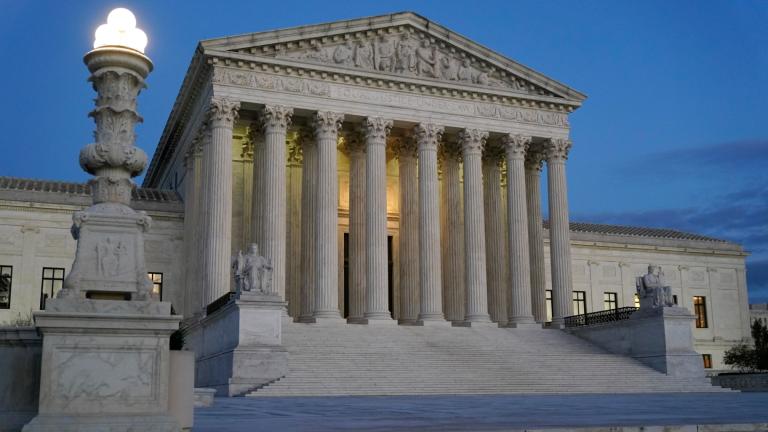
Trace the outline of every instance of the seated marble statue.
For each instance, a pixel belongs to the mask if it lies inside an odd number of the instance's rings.
[[[234,275],[236,290],[238,294],[245,292],[256,294],[265,294],[271,292],[272,276],[272,267],[268,259],[260,255],[259,256],[257,244],[251,244],[246,255],[239,251],[237,256],[233,258],[232,266]]]
[[[654,308],[674,306],[671,290],[670,286],[666,285],[661,267],[657,265],[648,265],[648,274],[636,278],[636,287],[638,295],[640,299],[641,308],[648,306]]]

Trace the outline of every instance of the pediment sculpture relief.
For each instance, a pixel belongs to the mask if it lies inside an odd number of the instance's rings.
[[[300,43],[298,48],[291,47],[277,49],[274,55],[279,58],[297,59],[346,67],[432,79],[507,89],[532,94],[554,96],[552,93],[508,73],[487,65],[479,59],[422,33],[409,31],[403,31],[399,33],[389,33],[355,39],[351,38],[337,41],[311,40],[308,44]]]

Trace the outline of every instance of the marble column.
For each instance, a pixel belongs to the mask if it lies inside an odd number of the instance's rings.
[[[460,176],[461,172],[460,164],[461,152],[460,146],[455,142],[451,141],[442,143],[440,151],[442,166],[442,192],[441,196],[443,215],[442,219],[443,239],[443,282],[445,315],[446,319],[455,323],[460,323],[464,321],[465,311],[464,271],[464,237],[462,207],[462,197]]]
[[[365,146],[358,131],[344,131],[344,138],[345,149],[350,159],[349,190],[349,294],[349,314],[347,318],[350,323],[365,323],[364,317],[366,306],[366,169],[366,161]]]
[[[366,151],[366,265],[367,272],[366,283],[366,308],[365,317],[370,324],[374,321],[385,321],[394,322],[389,310],[388,299],[387,209],[386,202],[386,140],[392,125],[392,121],[377,117],[369,117],[363,120],[362,131],[364,135]]]
[[[397,149],[399,172],[399,196],[400,200],[399,241],[400,309],[399,323],[404,324],[416,324],[420,310],[419,269],[419,202],[418,169],[417,162],[418,150],[413,136],[403,137],[398,139]]]
[[[443,127],[432,124],[418,124],[413,131],[418,146],[419,234],[419,262],[420,300],[419,324],[424,325],[435,323],[445,323],[442,308],[440,240],[437,163],[437,146],[443,134]]]
[[[505,218],[505,213],[502,206],[500,165],[503,157],[503,150],[496,146],[486,146],[483,156],[485,234],[487,262],[486,269],[488,280],[488,304],[491,320],[504,326],[507,322],[508,273]]]
[[[344,115],[339,113],[329,112],[318,112],[315,117],[314,122],[317,151],[316,201],[315,230],[315,271],[314,308],[313,315],[315,322],[326,320],[343,322],[339,311],[338,298],[338,193],[337,147],[338,134]]]
[[[313,130],[303,130],[300,136],[303,156],[301,195],[301,256],[300,309],[299,322],[312,322],[314,309],[314,291],[316,282],[315,237],[316,227],[315,220],[317,209],[316,183],[318,170],[317,145]]]
[[[211,136],[210,142],[203,148],[203,185],[201,222],[204,228],[202,239],[203,256],[202,269],[202,280],[205,291],[205,307],[230,291],[231,236],[232,214],[232,133],[234,122],[238,115],[239,103],[223,98],[213,98],[208,109],[208,118]]]
[[[289,129],[287,144],[287,214],[286,218],[287,230],[286,240],[287,244],[286,257],[286,299],[288,303],[288,314],[295,319],[299,319],[301,312],[301,232],[302,162],[303,158],[302,143],[304,128],[294,128],[291,132]]]
[[[506,148],[507,186],[508,243],[509,248],[510,288],[510,303],[508,309],[508,326],[515,326],[535,323],[532,312],[530,280],[530,263],[528,229],[528,217],[526,197],[525,174],[524,158],[531,141],[530,137],[510,134],[504,137],[503,141]]]
[[[293,109],[285,106],[275,105],[263,107],[259,115],[260,123],[264,137],[263,151],[261,152],[263,172],[260,179],[261,197],[262,201],[259,206],[261,224],[259,237],[261,242],[258,246],[261,254],[271,262],[273,270],[273,278],[269,293],[264,294],[279,296],[284,301],[285,297],[286,263],[286,207],[287,203],[286,190],[286,181],[287,177],[286,168],[286,141],[287,129],[293,113]]]
[[[547,318],[546,301],[546,271],[543,224],[540,189],[542,164],[544,155],[540,150],[529,147],[525,160],[525,170],[526,198],[528,213],[528,225],[530,265],[530,276],[532,307],[534,319],[537,323],[545,323]]]
[[[565,164],[571,145],[571,140],[560,138],[553,138],[546,143],[546,155],[548,175],[550,250],[552,281],[553,325],[558,327],[564,325],[564,318],[573,314],[572,283],[569,222],[567,190]]]
[[[459,141],[462,147],[464,175],[464,226],[465,248],[465,289],[466,303],[465,324],[491,322],[488,313],[485,243],[482,167],[482,149],[488,136],[488,132],[475,129],[465,129],[459,132]]]
[[[200,276],[198,254],[200,250],[198,232],[199,207],[200,173],[200,154],[202,150],[201,142],[204,134],[199,133],[192,141],[185,155],[184,164],[185,168],[184,187],[184,229],[185,261],[188,265],[185,275],[185,307],[183,312],[185,316],[191,316],[200,313],[202,306],[202,287],[199,280]]]
[[[264,202],[262,195],[263,189],[265,167],[264,148],[264,136],[261,125],[259,121],[255,121],[250,124],[247,132],[253,154],[252,163],[251,205],[250,238],[250,243],[255,243],[261,247],[263,242],[261,237],[262,233],[262,223],[261,219]]]

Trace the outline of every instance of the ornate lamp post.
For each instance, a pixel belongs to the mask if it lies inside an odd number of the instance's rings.
[[[170,303],[151,299],[151,285],[145,269],[143,236],[152,221],[144,212],[137,212],[129,206],[134,185],[132,178],[141,173],[147,162],[146,154],[135,146],[134,126],[141,118],[136,111],[136,99],[153,64],[143,53],[147,37],[136,26],[134,15],[126,9],[116,9],[109,14],[107,23],[97,29],[94,49],[85,55],[85,62],[91,73],[90,80],[98,94],[95,108],[90,114],[96,123],[95,142],[84,147],[80,153],[80,166],[95,177],[88,182],[92,190],[93,206],[74,214],[72,233],[77,242],[77,251],[71,270],[60,293],[46,304],[46,310],[34,313],[35,323],[43,337],[38,416],[23,428],[25,432],[65,432],[107,430],[118,432],[141,430],[161,432],[177,432],[181,423],[191,426],[175,408],[169,409],[169,402],[184,398],[178,385],[171,386],[171,374],[182,369],[169,353],[169,335],[178,328],[181,317],[172,315]],[[183,380],[174,378],[174,382],[192,382],[193,372]]]
[[[151,220],[144,212],[137,212],[129,207],[132,191],[135,186],[131,179],[143,171],[147,162],[147,155],[135,145],[135,124],[143,120],[136,111],[136,98],[145,85],[144,80],[152,69],[152,61],[142,53],[148,41],[145,33],[136,27],[136,19],[128,9],[118,8],[110,13],[105,24],[98,28],[95,35],[94,49],[86,54],[84,60],[91,74],[89,80],[98,94],[95,109],[89,114],[96,122],[95,142],[87,145],[80,152],[79,162],[83,170],[95,176],[88,182],[92,190],[93,206],[74,215],[73,235],[78,241],[76,257],[59,298],[83,298],[146,300],[150,297],[151,285],[145,269],[143,235],[149,228]]]

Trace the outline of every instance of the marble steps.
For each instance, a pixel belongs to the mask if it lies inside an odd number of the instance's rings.
[[[473,328],[339,325],[335,326],[289,324],[284,326],[283,341],[290,354],[288,375],[280,380],[247,395],[255,397],[281,396],[406,395],[431,394],[569,393],[701,392],[723,390],[712,386],[704,379],[675,379],[659,373],[630,358],[614,355],[575,337],[557,330],[529,329]]]

